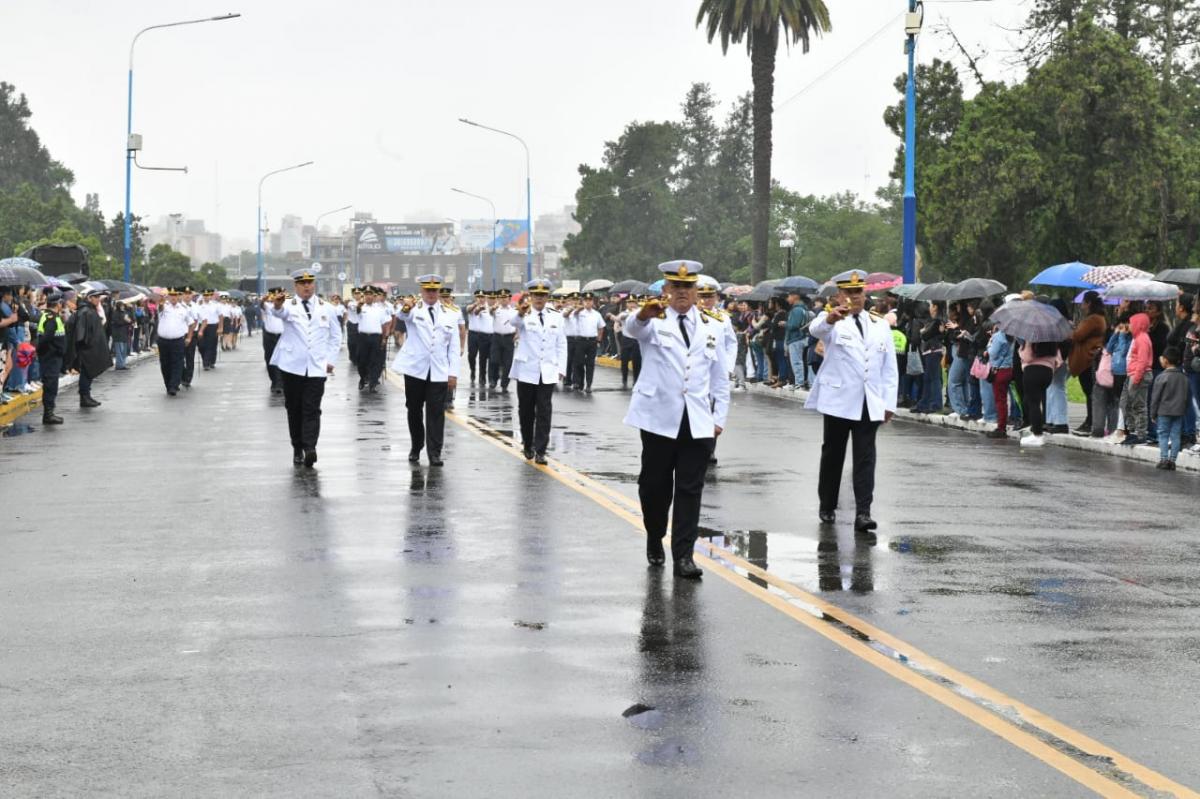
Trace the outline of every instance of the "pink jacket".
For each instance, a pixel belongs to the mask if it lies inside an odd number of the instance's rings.
[[[1153,347],[1148,335],[1149,323],[1149,317],[1144,313],[1137,313],[1130,318],[1130,328],[1132,336],[1132,343],[1127,358],[1127,374],[1134,385],[1139,385],[1146,373],[1152,370]]]

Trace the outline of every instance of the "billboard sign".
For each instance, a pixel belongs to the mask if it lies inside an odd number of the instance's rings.
[[[459,238],[461,250],[465,252],[473,252],[478,250],[491,251],[493,241],[493,220],[483,219],[481,220],[464,220]],[[495,223],[495,250],[500,251],[526,250],[528,238],[526,221],[522,219],[501,219]]]
[[[360,223],[355,225],[355,238],[357,250],[364,253],[425,254],[448,254],[454,250],[455,240],[452,222],[439,223],[410,223],[400,224],[378,223]]]

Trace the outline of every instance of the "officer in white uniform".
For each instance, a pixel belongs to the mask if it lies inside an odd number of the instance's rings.
[[[699,305],[711,318],[721,323],[723,331],[721,345],[725,352],[727,362],[732,370],[736,365],[738,345],[736,332],[733,326],[730,315],[726,310],[716,308],[718,297],[719,283],[709,275],[701,275],[697,289]]]
[[[467,348],[467,340],[468,336],[466,319],[462,309],[453,302],[453,287],[443,285],[439,291],[439,296],[444,313],[456,315],[459,334],[460,352]],[[456,392],[456,388],[448,388],[445,406],[446,410],[452,410]]]
[[[282,379],[279,368],[271,362],[280,337],[284,331],[284,324],[282,320],[268,311],[267,304],[273,301],[277,294],[282,294],[282,290],[271,290],[260,302],[262,324],[263,330],[263,351],[272,395],[278,395],[283,393]]]
[[[872,534],[877,525],[870,515],[875,481],[876,433],[880,424],[891,420],[897,405],[898,374],[893,337],[889,325],[864,310],[866,271],[850,270],[832,278],[839,289],[838,305],[820,313],[809,327],[810,335],[824,342],[824,359],[805,406],[824,414],[824,431],[818,491],[820,520],[826,524],[834,523],[848,436],[853,440],[853,483],[856,505],[855,532]]]
[[[705,472],[717,438],[725,426],[730,398],[729,367],[720,344],[720,325],[696,308],[696,282],[703,267],[696,261],[676,260],[659,265],[667,282],[662,300],[651,300],[636,314],[631,314],[624,323],[624,334],[638,342],[643,363],[624,422],[641,430],[642,450],[639,495],[647,537],[647,559],[651,566],[663,565],[665,557],[662,544],[672,503],[672,556],[675,576],[694,579],[703,574],[693,561],[693,548],[697,538]]]
[[[417,277],[421,290],[421,300],[406,302],[396,313],[396,318],[405,323],[407,330],[405,341],[391,368],[404,374],[408,425],[411,442],[409,462],[418,462],[421,450],[427,445],[430,466],[443,466],[442,453],[444,434],[446,397],[448,390],[456,386],[461,354],[458,315],[445,310],[438,298],[443,279],[435,273]]]
[[[190,310],[180,302],[181,291],[176,288],[171,288],[168,293],[168,302],[160,306],[157,324],[157,338],[161,372],[168,396],[176,396],[182,381],[185,350],[194,332],[194,326]]]
[[[563,296],[561,305],[564,321],[568,347],[567,366],[564,389],[568,391],[574,388],[582,388],[574,385],[575,365],[578,359],[579,349],[579,336],[578,325],[575,315],[579,308],[579,292],[572,292]]]
[[[187,308],[193,329],[193,333],[189,340],[185,340],[184,362],[181,383],[184,388],[190,389],[194,374],[195,358],[202,337],[204,322],[191,287],[184,286],[179,289],[181,304]]]
[[[606,325],[602,315],[594,307],[594,294],[590,292],[581,293],[582,305],[572,316],[576,332],[576,357],[573,364],[574,374],[570,382],[578,389],[591,393],[597,353]]]
[[[377,393],[385,361],[386,337],[390,334],[391,315],[388,307],[384,302],[384,291],[368,285],[364,290],[363,304],[359,308],[356,346],[357,356],[357,366],[360,379],[358,386],[360,391],[368,389],[370,393]]]
[[[517,382],[518,412],[524,456],[543,465],[547,463],[546,454],[551,429],[552,397],[558,381],[565,376],[567,357],[567,341],[563,316],[546,305],[552,286],[550,280],[538,279],[526,283],[526,294],[517,310],[516,324],[519,336],[509,376]]]
[[[359,319],[359,310],[363,300],[361,290],[356,288],[352,290],[351,300],[346,305],[346,334],[348,354],[351,364],[357,365],[357,338]]]
[[[293,453],[293,463],[311,467],[317,460],[316,448],[320,430],[321,405],[327,375],[332,374],[341,343],[341,328],[329,304],[315,296],[315,274],[304,268],[292,273],[296,295],[286,300],[282,293],[276,295],[267,308],[268,313],[284,322],[284,328],[271,360],[281,373]]]
[[[467,308],[468,328],[468,360],[471,378],[471,385],[475,385],[477,372],[481,386],[488,381],[488,362],[491,350],[491,338],[493,321],[489,306],[488,293],[482,290],[475,290],[473,303]]]
[[[493,328],[491,358],[491,380],[494,389],[498,380],[501,393],[507,393],[516,344],[515,337],[517,330],[517,309],[513,307],[511,291],[505,287],[496,293],[496,301],[492,309]]]
[[[223,331],[222,326],[223,317],[220,305],[216,299],[212,290],[205,290],[203,294],[203,301],[196,307],[202,323],[201,329],[200,352],[204,371],[215,368],[220,335]]]

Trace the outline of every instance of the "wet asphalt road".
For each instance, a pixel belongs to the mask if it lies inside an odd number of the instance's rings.
[[[447,423],[446,469],[409,466],[402,391],[389,383],[380,396],[359,395],[344,362],[327,390],[318,469],[293,470],[281,402],[268,394],[255,338],[177,400],[165,398],[154,362],[96,384],[103,408],[80,412],[64,397],[65,427],[43,432],[36,419],[0,442],[0,500],[5,508],[0,561],[0,786],[4,795],[547,796],[1087,796],[1082,785],[723,580],[681,585],[646,570],[638,532],[599,503],[513,457],[464,425]],[[857,545],[846,520],[832,534],[815,523],[820,418],[791,404],[737,395],[703,517],[717,544],[1185,785],[1200,785],[1197,699],[1200,622],[1195,477],[1048,447],[1034,454],[972,435],[894,424],[880,435],[877,545]],[[636,496],[637,434],[619,423],[627,401],[612,370],[598,369],[596,394],[557,395],[551,456],[629,497]],[[457,410],[502,432],[514,425],[515,394],[473,398],[464,375]]]

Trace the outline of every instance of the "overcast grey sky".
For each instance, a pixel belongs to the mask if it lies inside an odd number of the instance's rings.
[[[126,74],[129,42],[139,27],[236,11],[245,15],[237,20],[150,32],[136,46],[133,130],[144,135],[143,164],[190,167],[189,174],[134,172],[134,210],[152,218],[175,211],[203,219],[228,238],[253,240],[257,180],[269,169],[311,159],[315,166],[267,181],[263,204],[274,228],[281,213],[297,213],[310,222],[321,212],[350,203],[384,221],[488,216],[485,205],[448,192],[451,185],[493,198],[501,216],[524,216],[524,157],[517,142],[460,125],[461,115],[522,134],[532,149],[534,216],[572,202],[580,162],[598,163],[604,141],[616,138],[629,120],[676,119],[680,102],[692,81],[708,81],[724,104],[750,88],[749,62],[742,48],[723,56],[693,24],[699,0],[457,0],[342,0],[112,0],[44,0],[0,5],[0,28],[6,31],[0,75],[29,96],[34,125],[50,151],[77,174],[76,195],[97,191],[107,215],[123,207]],[[804,192],[871,191],[886,180],[896,142],[882,124],[881,112],[894,97],[891,81],[903,70],[901,0],[827,0],[835,29],[806,54],[781,52],[777,68],[774,174],[787,187]],[[948,39],[930,28],[948,20],[964,41],[994,51],[984,63],[991,77],[1005,76],[1002,52],[1027,9],[1024,0],[928,3],[920,60],[954,55]]]

